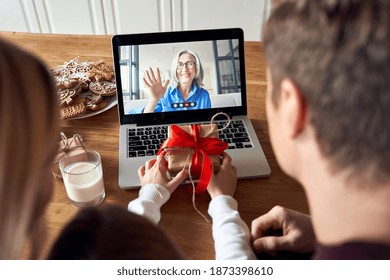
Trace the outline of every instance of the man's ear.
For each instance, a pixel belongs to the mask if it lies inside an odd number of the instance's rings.
[[[306,124],[307,110],[307,106],[305,97],[301,93],[297,86],[292,81],[288,79],[284,79],[281,84],[281,104],[283,104],[280,109],[283,110],[284,117],[285,123],[287,127],[289,135],[293,138],[297,137],[304,129]]]

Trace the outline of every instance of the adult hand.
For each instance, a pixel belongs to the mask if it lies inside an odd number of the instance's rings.
[[[138,169],[138,174],[140,178],[141,182],[141,186],[151,183],[155,183],[160,185],[164,187],[171,193],[175,192],[174,191],[180,184],[188,175],[188,171],[184,169],[180,172],[171,180],[167,177],[167,164],[164,158],[164,154],[160,154],[157,158],[148,161]]]
[[[308,253],[313,251],[315,242],[315,235],[313,230],[310,216],[305,214],[281,207],[282,206],[276,206],[267,213],[252,221],[251,232],[253,244],[253,247],[256,253],[266,252],[270,253],[274,253],[277,251],[291,251],[299,253]],[[282,230],[282,236],[268,236],[267,233],[271,230]]]
[[[226,153],[224,153],[222,162],[221,167],[218,173],[214,174],[214,171],[207,189],[212,199],[219,195],[225,195],[234,196],[237,184],[237,172],[236,167],[231,164],[231,157]]]
[[[147,70],[146,71],[146,75],[143,79],[146,86],[150,91],[152,95],[152,100],[156,102],[161,99],[164,95],[166,90],[169,83],[169,80],[165,81],[164,84],[162,83],[161,76],[159,68],[157,68],[156,75],[151,67]]]

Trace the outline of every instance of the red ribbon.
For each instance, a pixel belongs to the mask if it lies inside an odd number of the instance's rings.
[[[160,148],[158,154],[162,153],[165,148],[192,148],[194,151],[192,158],[191,173],[196,174],[200,174],[199,180],[196,189],[195,193],[202,193],[206,191],[212,174],[212,162],[208,155],[221,155],[228,147],[227,143],[216,138],[206,137],[200,137],[200,125],[194,124],[190,126],[192,135],[176,125],[171,125],[171,137],[164,142]]]

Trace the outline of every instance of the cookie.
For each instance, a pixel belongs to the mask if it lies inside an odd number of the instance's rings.
[[[86,112],[87,110],[86,106],[83,100],[78,101],[80,102],[75,102],[75,103],[71,105],[66,107],[60,108],[60,116],[62,119],[66,119],[74,117],[82,114]]]
[[[50,70],[51,71],[54,77],[60,77],[60,79],[76,80],[86,82],[90,82],[90,80],[86,74],[87,72],[91,70],[91,65],[93,64],[89,62],[85,62],[79,63],[77,58],[74,59]]]
[[[101,95],[98,95],[94,93],[91,91],[86,91],[88,92],[84,92],[79,95],[79,98],[84,100],[85,102],[86,108],[90,110],[97,110],[94,108],[100,107],[96,105],[100,103],[101,103],[103,99]]]
[[[71,69],[76,67],[80,64],[76,61],[78,61],[78,57],[77,57],[73,59],[68,62],[67,62],[64,64],[65,68]]]
[[[102,101],[96,104],[92,104],[88,106],[87,107],[88,110],[97,111],[98,111],[106,107],[108,103],[107,102],[105,99],[102,99]]]
[[[74,100],[78,93],[75,89],[64,89],[66,90],[61,90],[58,92],[59,98],[59,104],[60,106],[65,104],[68,105],[72,104]]]
[[[55,76],[55,80],[57,88],[60,91],[62,91],[66,89],[70,89],[76,87],[79,83],[79,81],[75,79],[67,78],[69,77],[59,76]]]
[[[84,64],[86,65],[80,65],[77,67],[76,67],[70,71],[70,77],[78,80],[81,81],[89,83],[91,80],[88,76],[87,74],[90,69],[89,63]]]
[[[91,81],[113,81],[114,79],[114,71],[113,67],[109,65],[102,61],[96,63],[91,65],[90,69],[87,73],[87,75]]]
[[[111,96],[116,94],[116,86],[114,82],[106,81],[94,81],[96,82],[91,82],[89,85],[89,89],[95,93],[100,95],[103,96]]]
[[[60,90],[58,91],[59,99],[59,104],[60,106],[65,104],[68,105],[72,104],[75,98],[84,90],[88,88],[88,84],[80,81],[77,81],[75,85],[71,88],[63,89],[65,90]]]

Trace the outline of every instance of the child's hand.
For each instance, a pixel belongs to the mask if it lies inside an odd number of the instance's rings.
[[[141,182],[141,186],[151,183],[155,183],[160,185],[164,187],[172,194],[180,184],[188,175],[187,169],[184,169],[180,172],[170,181],[167,175],[167,166],[166,162],[164,158],[164,154],[160,154],[157,159],[153,159],[148,161],[138,169],[138,174],[140,178]]]
[[[218,173],[216,174],[213,173],[209,184],[207,189],[212,199],[219,195],[225,195],[234,196],[237,184],[237,174],[236,176],[237,171],[235,166],[231,165],[231,157],[226,153],[224,153],[222,162],[221,167]]]

